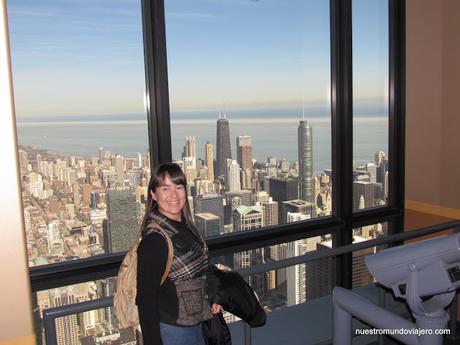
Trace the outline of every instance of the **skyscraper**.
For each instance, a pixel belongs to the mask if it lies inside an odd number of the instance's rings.
[[[247,190],[242,190],[240,191],[230,192],[225,192],[225,194],[226,204],[227,204],[231,203],[233,198],[237,197],[241,200],[240,204],[248,206],[253,205],[253,195],[251,191]]]
[[[241,168],[241,169],[246,170],[251,170],[252,168],[252,146],[251,137],[247,135],[243,135],[241,136],[237,136],[236,140],[237,146],[237,161]]]
[[[272,200],[271,196],[268,201],[262,204],[264,216],[264,226],[268,227],[269,226],[278,225],[278,218],[279,214],[278,207],[278,202]]]
[[[214,149],[212,144],[208,141],[205,145],[205,163],[207,167],[207,180],[212,181],[214,181],[214,152],[213,154]]]
[[[136,167],[138,168],[142,168],[143,164],[142,156],[141,153],[138,152],[137,155],[137,162]]]
[[[237,148],[237,161],[240,166],[241,170],[241,187],[244,189],[251,189],[252,169],[252,148],[251,137],[246,135],[242,136],[237,136],[236,140]]]
[[[371,247],[365,249],[354,251],[352,254],[352,263],[353,267],[352,274],[352,288],[356,288],[362,286],[373,283],[374,281],[373,276],[369,272],[366,265],[364,260],[367,255],[376,254],[376,247]],[[366,241],[369,238],[364,238],[360,236],[353,236],[353,243],[358,243]]]
[[[116,182],[118,186],[122,186],[124,182],[125,177],[124,174],[124,159],[122,156],[118,155],[115,158],[115,163],[114,161],[116,176]]]
[[[288,200],[298,199],[298,179],[295,177],[290,177],[286,178],[269,178],[269,186],[270,196],[272,196],[274,201],[280,202]]]
[[[104,149],[103,147],[99,147],[99,161],[102,163],[103,162],[105,157],[104,156]]]
[[[234,227],[234,231],[236,232],[253,229],[259,228],[264,226],[263,223],[263,210],[261,206],[257,205],[251,206],[241,205],[233,211]]]
[[[56,327],[57,345],[79,345],[79,328],[76,314],[68,316],[62,317],[56,319]],[[50,301],[51,307],[60,307],[71,304],[76,303],[76,299],[73,291],[73,287],[63,287],[65,288],[60,288],[49,290],[50,296]]]
[[[264,226],[263,219],[263,209],[260,205],[250,206],[241,205],[233,211],[233,215],[234,231],[242,231],[260,228]],[[249,267],[256,264],[265,263],[264,252],[264,248],[260,248],[241,252],[234,254],[234,269]],[[249,282],[251,286],[257,293],[260,298],[266,295],[268,288],[267,273],[260,273],[258,274],[249,275]]]
[[[41,154],[37,154],[36,157],[37,170],[38,172],[42,172],[41,169],[41,162],[42,164]]]
[[[98,206],[98,200],[99,196],[97,192],[96,191],[92,191],[90,195],[91,199],[90,205],[91,209],[96,210]]]
[[[112,189],[107,191],[106,195],[107,199],[107,211],[108,225],[110,237],[110,245],[105,248],[111,250],[108,252],[116,252],[128,250],[137,235],[138,227],[138,217],[140,214],[140,208],[136,201],[136,195],[130,190],[118,190]]]
[[[308,218],[313,218],[315,215],[315,205],[300,199],[294,200],[284,201],[280,203],[279,216],[279,224],[283,224],[288,222],[288,213],[299,213],[308,216]]]
[[[298,129],[298,147],[299,169],[299,198],[308,202],[313,203],[315,202],[313,172],[313,147],[312,128],[306,120],[301,120]]]
[[[223,233],[223,228],[224,224],[223,220],[224,218],[224,214],[223,197],[219,195],[215,194],[209,194],[205,195],[200,195],[193,197],[193,206],[195,214],[204,213],[211,213],[215,215],[221,219],[220,226],[220,233]]]
[[[362,196],[364,200],[364,208],[369,208],[375,205],[374,201],[375,197],[375,184],[370,182],[364,181],[353,181],[353,210],[360,209],[360,200],[362,204]]]
[[[216,145],[217,174],[218,176],[225,175],[226,167],[226,160],[231,158],[231,149],[229,129],[229,121],[225,118],[219,118],[217,121]]]
[[[306,278],[307,280],[306,264],[301,264],[292,266],[286,268],[287,292],[287,306],[297,305],[306,301]],[[287,258],[294,257],[302,255],[307,252],[307,245],[304,240],[300,240],[287,243],[286,254]]]
[[[239,191],[241,190],[240,175],[240,167],[238,163],[234,160],[229,159],[226,161],[225,182],[226,188],[227,190],[232,192]]]
[[[182,157],[193,157],[196,159],[197,156],[196,151],[196,141],[194,136],[186,136],[185,139],[185,144]]]
[[[23,169],[26,169],[29,162],[28,155],[29,154],[25,151],[21,149],[18,150],[19,156],[20,167]]]
[[[268,193],[265,191],[258,191],[253,194],[254,198],[254,202],[256,203],[258,202],[262,205],[268,202],[269,202],[270,197]]]
[[[377,167],[374,163],[370,162],[365,165],[366,169],[366,170],[369,174],[370,182],[375,183],[377,182]]]
[[[91,193],[93,192],[94,188],[94,186],[90,184],[84,184],[82,187],[82,199],[83,205],[87,206],[90,204],[91,200]]]
[[[211,194],[215,193],[214,186],[213,182],[203,178],[196,178],[194,182],[195,186],[195,192],[196,193],[191,196],[207,194]]]
[[[207,212],[205,213],[195,213],[195,222],[196,226],[200,233],[203,237],[219,235],[220,234],[221,224],[222,220],[216,215],[212,213]]]
[[[387,160],[386,155],[383,151],[378,151],[380,152],[375,153],[375,164],[378,166],[380,166],[382,162],[382,161]]]
[[[331,294],[333,285],[334,262],[332,257],[328,257],[306,263],[307,276],[306,285],[306,296],[307,300],[319,298]],[[319,235],[311,238],[307,239],[308,251],[317,250],[326,250],[332,248],[332,241],[328,239],[328,240],[321,241]]]
[[[183,157],[182,162],[183,160],[183,164],[182,169],[187,179],[188,186],[189,185],[193,185],[194,181],[197,176],[196,159],[193,157]]]

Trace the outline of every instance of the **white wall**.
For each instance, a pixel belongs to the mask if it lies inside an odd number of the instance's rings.
[[[460,209],[460,161],[459,156],[460,142],[459,138],[460,129],[459,98],[460,78],[460,41],[457,36],[460,31],[460,0],[406,0],[406,7],[406,173],[406,199],[432,205],[436,205],[452,209]]]
[[[16,150],[16,136],[14,110],[8,39],[8,35],[6,15],[6,0],[1,0],[0,7],[0,148],[0,220],[1,224],[0,233],[0,269],[2,282],[0,286],[0,340],[1,344],[11,339],[20,340],[25,344],[33,344],[33,327],[31,297],[23,223],[17,155]]]

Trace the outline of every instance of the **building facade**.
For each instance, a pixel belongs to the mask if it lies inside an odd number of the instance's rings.
[[[231,147],[229,129],[229,121],[225,118],[219,118],[217,121],[216,146],[216,157],[217,165],[216,163],[217,171],[217,175],[220,176],[225,175],[226,167],[226,160],[231,158]]]

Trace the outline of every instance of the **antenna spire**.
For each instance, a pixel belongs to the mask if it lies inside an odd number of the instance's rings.
[[[305,108],[304,99],[302,102],[302,119],[305,120]]]

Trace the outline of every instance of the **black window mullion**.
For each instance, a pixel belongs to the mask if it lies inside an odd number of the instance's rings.
[[[351,0],[330,0],[331,17],[331,88],[332,142],[333,209],[333,214],[344,221],[343,230],[338,232],[333,236],[333,246],[337,247],[352,243],[352,170],[353,150],[352,87],[352,13]],[[351,255],[347,254],[335,259],[334,285],[350,288],[352,281],[352,264]]]
[[[402,216],[391,222],[388,231],[389,233],[404,232],[404,188],[405,168],[404,164],[405,160],[405,0],[389,0],[389,159],[389,188],[388,203],[390,207],[396,208],[401,210]]]
[[[151,163],[152,168],[161,163],[171,161],[172,157],[171,148],[171,133],[168,84],[166,43],[165,21],[164,0],[142,0],[143,33],[144,37],[144,49],[146,84],[146,106],[148,122],[149,140]]]

